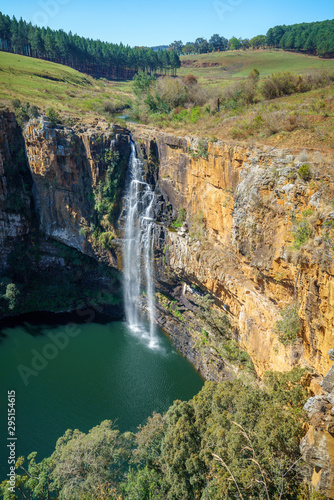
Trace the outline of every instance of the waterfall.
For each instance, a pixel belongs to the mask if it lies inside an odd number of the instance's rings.
[[[154,309],[153,257],[153,231],[154,221],[152,217],[154,198],[154,192],[144,180],[143,162],[137,158],[135,146],[131,140],[131,154],[129,162],[129,179],[125,199],[125,212],[124,265],[124,294],[126,318],[131,331],[138,335],[149,340],[149,347],[155,347],[157,343],[155,332]],[[143,289],[146,294],[148,311],[149,329],[141,319],[139,312],[139,301]]]

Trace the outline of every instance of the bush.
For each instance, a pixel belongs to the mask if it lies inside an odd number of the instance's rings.
[[[13,106],[15,110],[21,107],[21,101],[18,99],[13,99],[12,102],[12,106]]]
[[[176,228],[181,227],[183,223],[186,219],[186,210],[185,208],[181,208],[178,213],[178,216],[176,220],[173,224],[174,227]]]
[[[55,127],[60,121],[60,117],[59,114],[54,108],[50,107],[46,109],[46,116],[49,118],[51,125]]]
[[[295,223],[293,230],[293,234],[294,238],[293,243],[293,249],[295,250],[299,250],[313,235],[313,231],[310,225],[307,220],[303,219],[302,220]]]
[[[255,68],[249,73],[248,78],[253,80],[258,81],[260,73],[258,69],[256,68]]]
[[[312,177],[311,169],[309,164],[306,163],[299,167],[299,168],[297,171],[298,176],[303,180],[306,182],[310,180]]]
[[[8,308],[11,310],[15,309],[20,291],[19,291],[14,283],[9,283],[6,288],[6,293],[2,297],[8,301]]]
[[[301,329],[301,321],[298,315],[298,305],[295,301],[292,304],[281,311],[282,320],[281,320],[276,323],[276,330],[279,334],[279,339],[282,344],[287,345],[292,345],[294,344]]]
[[[146,102],[152,112],[158,112],[169,113],[174,108],[178,106],[183,106],[187,100],[187,87],[183,84],[182,80],[169,77],[164,77],[157,80],[154,89],[154,94],[148,93],[145,103]]]
[[[104,249],[111,249],[113,244],[113,241],[116,237],[115,233],[111,232],[112,231],[109,231],[100,233],[98,238],[101,244]]]
[[[148,92],[150,88],[155,81],[156,79],[146,73],[142,72],[136,74],[133,78],[133,90],[136,96],[139,96]]]
[[[224,89],[223,96],[223,103],[227,108],[232,109],[240,105],[249,104],[253,103],[257,89],[256,83],[252,78],[243,82],[239,82],[235,84]]]
[[[264,98],[271,99],[279,97],[283,95],[288,95],[298,91],[298,77],[289,72],[276,72],[263,80],[261,87],[261,92]]]

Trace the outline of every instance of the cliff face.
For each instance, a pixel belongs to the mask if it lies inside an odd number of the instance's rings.
[[[84,128],[53,127],[45,116],[32,120],[21,128],[12,113],[2,112],[0,118],[0,270],[0,316],[43,309],[59,311],[76,309],[80,305],[91,303],[119,317],[123,314],[119,276],[106,267],[99,265],[96,260],[117,268],[117,253],[111,245],[107,250],[98,238],[103,230],[112,238],[117,210],[114,218],[107,218],[102,210],[97,209],[99,189],[104,186],[112,168],[115,172],[112,185],[108,192],[113,196],[115,205],[121,205],[120,198],[130,151],[129,135],[124,129],[95,122]],[[15,300],[9,301],[7,292],[15,289]],[[54,294],[53,285],[59,289],[59,294]],[[86,260],[82,253],[94,258]]]
[[[0,114],[0,257],[0,270],[4,265],[8,252],[12,246],[15,238],[23,236],[27,234],[31,225],[32,211],[32,197],[31,193],[32,181],[25,155],[25,146],[23,138],[14,116],[10,113]]]
[[[334,218],[333,205],[334,194],[330,168],[319,159],[299,161],[291,152],[182,138],[134,125],[131,130],[140,156],[145,160],[147,180],[156,187],[155,219],[156,305],[158,322],[172,338],[179,349],[208,379],[219,380],[232,377],[239,369],[254,369],[260,377],[267,370],[289,370],[297,365],[315,369],[310,390],[316,395],[307,408],[311,412],[310,428],[302,444],[303,455],[313,468],[312,482],[317,489],[333,499],[332,470],[334,466],[333,443],[333,390],[328,381],[320,388],[317,383],[332,365],[326,352],[333,347],[334,296],[333,279]],[[73,280],[75,290],[92,289],[99,293],[104,286],[111,296],[120,295],[120,280],[114,276],[115,287],[110,287],[110,277],[94,268],[86,272],[87,261],[71,269],[72,256],[52,244],[55,240],[110,266],[121,268],[120,247],[122,233],[121,196],[130,150],[129,131],[96,122],[81,128],[53,127],[46,118],[30,121],[22,132],[11,113],[2,113],[0,124],[0,271],[7,270],[11,256],[14,263],[24,261],[30,250],[38,254],[35,264],[37,271],[51,280],[65,269],[69,270],[62,283]],[[103,192],[113,201],[106,209],[98,198]],[[19,242],[28,249],[27,254],[15,256]],[[0,308],[5,303],[0,293]],[[84,281],[84,275],[89,274],[89,282]]]
[[[311,473],[309,479],[317,491],[329,498],[334,499],[334,413],[333,409],[334,399],[334,367],[333,365],[324,378],[321,384],[323,390],[323,394],[310,398],[305,405],[305,409],[309,415],[309,428],[301,443],[300,449],[304,460],[311,465]],[[334,349],[329,351],[331,361],[334,361]]]
[[[165,134],[147,128],[132,126],[132,133],[143,158],[155,162],[158,173],[158,187],[163,197],[165,213],[167,206],[174,217],[182,209],[186,210],[186,224],[181,231],[169,230],[165,236],[165,259],[170,269],[179,279],[179,285],[185,282],[199,284],[215,298],[222,312],[227,312],[233,324],[238,327],[239,343],[250,355],[259,376],[266,370],[288,370],[297,365],[310,366],[324,376],[330,365],[326,353],[333,345],[333,281],[332,238],[331,185],[330,177],[321,164],[312,164],[313,181],[300,179],[296,172],[304,164],[292,155],[269,148],[243,147],[217,142],[207,144]],[[275,327],[292,303],[296,305],[301,321],[301,329],[295,340],[280,339]],[[158,278],[158,288],[164,280]]]
[[[123,130],[116,126],[109,127],[104,123],[94,123],[84,129],[54,128],[44,116],[38,120],[30,121],[23,131],[28,161],[34,184],[34,196],[40,220],[40,228],[45,234],[54,238],[85,253],[94,254],[90,239],[86,237],[92,222],[95,208],[94,190],[100,181],[104,179],[108,167],[105,157],[106,151],[117,152],[122,159],[119,168],[125,173],[130,152],[129,143],[129,136]]]

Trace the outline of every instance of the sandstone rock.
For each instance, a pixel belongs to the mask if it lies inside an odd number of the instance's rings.
[[[330,369],[329,371],[324,378],[321,384],[320,384],[325,391],[329,393],[334,389],[334,364]]]

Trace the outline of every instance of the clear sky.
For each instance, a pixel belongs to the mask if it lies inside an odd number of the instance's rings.
[[[334,19],[334,0],[212,0],[208,1],[200,0],[141,0],[13,0],[5,2],[1,0],[0,9],[2,13],[29,21],[40,26],[48,26],[54,29],[60,29],[95,39],[100,39],[108,42],[150,46],[168,44],[176,40],[193,41],[198,37],[210,38],[215,32],[228,38],[235,37],[250,38],[258,34],[265,34],[269,28],[279,24],[290,24]]]

